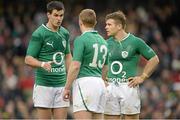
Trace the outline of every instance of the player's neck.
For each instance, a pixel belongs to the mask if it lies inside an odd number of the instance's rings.
[[[124,40],[125,37],[127,37],[128,33],[127,33],[123,30],[124,31],[120,31],[115,35],[115,39],[118,41],[120,41]]]
[[[91,27],[81,27],[81,32],[83,33],[87,31],[93,31],[95,29]]]
[[[59,27],[55,26],[54,26],[50,23],[49,22],[45,25],[54,32],[57,32]]]

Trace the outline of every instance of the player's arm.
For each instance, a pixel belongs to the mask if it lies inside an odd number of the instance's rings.
[[[139,50],[138,48],[140,54],[146,59],[148,60],[144,68],[143,72],[140,76],[143,80],[147,79],[154,71],[157,66],[159,62],[159,58],[158,57],[152,48],[149,47],[144,41],[140,40],[138,46],[139,46]]]
[[[102,79],[103,79],[106,86],[108,86],[107,78],[108,66],[109,65],[104,65],[102,69]]]
[[[66,31],[66,34],[65,34],[67,42],[66,46],[65,55],[66,53],[65,58],[66,71],[68,72],[69,70],[70,65],[72,61],[72,57],[70,47],[70,36],[68,31]]]
[[[107,80],[106,76],[107,76],[108,69],[108,65],[104,65],[102,69],[102,78],[105,82]]]
[[[109,55],[109,51],[108,50],[106,57],[105,63],[102,69],[102,79],[103,79],[106,86],[108,86],[108,81],[107,77],[108,69]]]
[[[45,62],[40,61],[35,58],[31,56],[27,55],[25,58],[25,64],[26,64],[34,68],[41,67],[49,72],[50,72],[51,68],[51,63],[52,65],[53,61]]]
[[[64,100],[66,100],[70,98],[70,90],[73,82],[77,77],[78,76],[81,65],[82,58],[83,56],[84,46],[83,39],[80,39],[78,38],[74,40],[74,45],[73,56],[73,60],[70,65],[68,72],[67,79],[65,86],[64,92],[63,95]]]
[[[81,63],[78,61],[72,61],[72,62],[69,69],[67,77],[67,81],[65,87],[65,89],[70,90],[73,82],[77,77],[80,69]]]
[[[72,56],[70,52],[69,54],[66,54],[65,62],[67,71],[69,71],[69,68],[72,60]]]
[[[138,85],[139,84],[143,83],[144,81],[145,80],[150,77],[152,73],[153,73],[159,62],[159,59],[157,55],[153,57],[147,61],[147,64],[146,64],[142,74],[139,76],[129,78],[130,82],[129,83],[129,87],[134,87]]]
[[[63,95],[63,99],[66,101],[70,99],[70,92],[73,81],[77,78],[80,68],[81,64],[79,61],[72,61],[68,72],[67,79],[65,86]]]
[[[130,87],[134,87],[139,84],[143,83],[144,81],[145,80],[150,77],[151,74],[153,73],[159,62],[159,58],[158,57],[153,50],[153,49],[148,46],[144,41],[140,40],[136,42],[138,43],[137,47],[138,45],[138,51],[144,58],[148,60],[144,68],[143,73],[139,76],[129,78],[129,82],[130,80],[129,85]]]
[[[150,75],[151,77],[151,75],[155,70],[159,62],[159,59],[157,55],[155,55],[155,56],[148,60],[147,64],[146,64],[144,69],[143,72],[140,77],[144,80],[148,78]]]
[[[25,59],[25,64],[29,65],[29,66],[37,68],[37,67],[41,67],[48,71],[52,70],[51,69],[51,65],[52,61],[47,62],[39,61],[37,58],[38,56],[43,43],[43,41],[41,35],[38,33],[34,32],[29,43]]]
[[[28,54],[25,58],[25,64],[26,64],[32,67],[36,68],[37,67],[41,67],[42,62],[33,57],[29,55]]]

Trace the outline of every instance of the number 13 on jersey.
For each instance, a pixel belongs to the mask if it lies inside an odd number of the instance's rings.
[[[93,44],[94,52],[93,59],[91,63],[89,63],[89,66],[93,67],[97,67],[102,68],[106,60],[107,52],[107,47],[104,45],[100,45],[99,47],[97,43],[95,44]],[[102,58],[97,57],[101,54],[102,54]],[[100,52],[99,50],[100,48]]]

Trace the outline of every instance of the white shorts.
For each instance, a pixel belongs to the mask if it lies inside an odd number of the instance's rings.
[[[124,114],[128,115],[141,113],[140,112],[140,99],[139,86],[138,86],[134,88],[130,88],[128,85],[128,83],[121,83],[117,85],[110,83],[110,84],[107,88],[106,100],[105,113],[103,114],[112,115],[119,115]]]
[[[84,111],[82,110],[98,113],[104,113],[105,101],[105,90],[106,90],[104,82],[102,79],[103,78],[95,77],[84,77],[76,80],[75,81],[73,85],[73,112]]]
[[[33,100],[35,108],[36,107],[50,108],[54,108],[69,107],[70,105],[70,103],[66,101],[63,100],[63,93],[64,87],[49,87],[37,85],[34,85],[33,96]]]

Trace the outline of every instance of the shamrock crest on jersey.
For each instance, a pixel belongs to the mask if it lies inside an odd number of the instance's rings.
[[[126,51],[122,51],[121,54],[123,58],[127,58],[128,56],[128,52]]]
[[[64,48],[66,48],[66,41],[64,39],[62,42]]]

